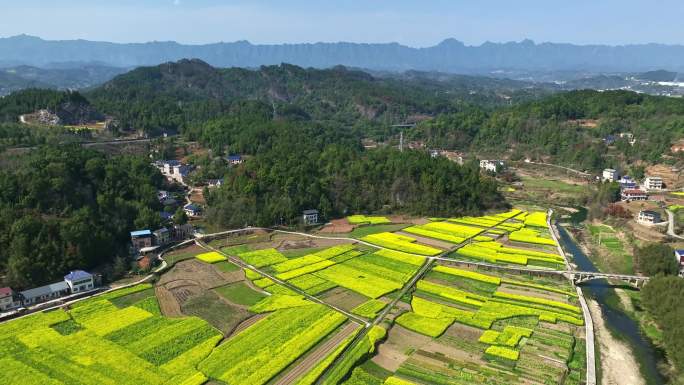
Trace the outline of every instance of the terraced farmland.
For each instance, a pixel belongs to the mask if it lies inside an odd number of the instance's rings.
[[[9,384],[167,384],[197,385],[211,383],[262,385],[363,384],[416,385],[439,384],[579,384],[584,379],[583,320],[576,295],[567,281],[475,269],[473,262],[555,268],[564,264],[550,245],[512,240],[512,233],[533,230],[538,238],[548,239],[545,214],[514,211],[486,216],[443,219],[403,228],[400,234],[385,232],[363,236],[360,241],[337,240],[334,246],[306,243],[306,248],[294,250],[281,248],[296,241],[267,241],[266,236],[254,244],[232,245],[219,251],[203,244],[163,275],[154,287],[142,284],[79,302],[69,308],[41,313],[0,325],[1,337],[0,359],[5,365],[0,381]],[[373,222],[356,216],[357,221]]]

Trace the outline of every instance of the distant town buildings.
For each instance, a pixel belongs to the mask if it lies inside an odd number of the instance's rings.
[[[319,213],[318,210],[312,209],[311,210],[307,210],[303,211],[303,223],[306,225],[314,225],[318,223],[318,217]]]
[[[480,168],[490,172],[497,172],[497,170],[502,168],[505,167],[505,162],[502,160],[480,160]]]
[[[650,225],[660,223],[661,221],[661,217],[659,213],[655,211],[647,210],[643,210],[638,213],[637,220],[638,223]]]
[[[603,170],[602,176],[602,180],[605,181],[611,182],[615,182],[618,180],[619,176],[618,172],[614,169],[613,169],[608,168]]]
[[[663,181],[661,177],[651,176],[649,176],[644,179],[643,185],[643,189],[648,190],[662,190],[663,188]]]

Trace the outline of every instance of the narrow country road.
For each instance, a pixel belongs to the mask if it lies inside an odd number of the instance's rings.
[[[674,230],[674,224],[675,220],[673,211],[667,210],[666,210],[668,217],[668,227],[667,234],[672,237],[679,239],[684,239],[684,237],[677,235]]]

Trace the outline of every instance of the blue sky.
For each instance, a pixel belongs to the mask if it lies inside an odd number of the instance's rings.
[[[606,44],[655,43],[684,44],[684,25],[680,19],[684,12],[684,0],[494,0],[316,0],[20,0],[0,0],[0,36],[5,37],[24,33],[50,39],[82,39],[121,42],[135,42],[175,40],[184,43],[204,43],[222,41],[248,40],[254,43],[278,43],[351,41],[356,42],[397,42],[416,47],[432,46],[450,37],[475,45],[488,41],[498,42],[517,41],[527,38],[540,42],[546,41],[585,44],[599,43]]]

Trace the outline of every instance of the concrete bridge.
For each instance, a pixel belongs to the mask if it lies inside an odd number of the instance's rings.
[[[498,265],[485,262],[467,261],[441,257],[433,257],[447,265],[451,265],[465,267],[476,267],[485,270],[500,270],[511,271],[520,274],[525,274],[538,276],[557,277],[563,277],[572,281],[575,285],[595,279],[606,279],[623,281],[636,288],[640,289],[649,279],[649,277],[606,273],[569,270],[556,270],[540,268],[534,268]]]
[[[563,273],[577,285],[584,282],[596,279],[606,279],[623,281],[636,288],[641,288],[649,279],[649,277],[617,274],[593,272],[569,271]]]

